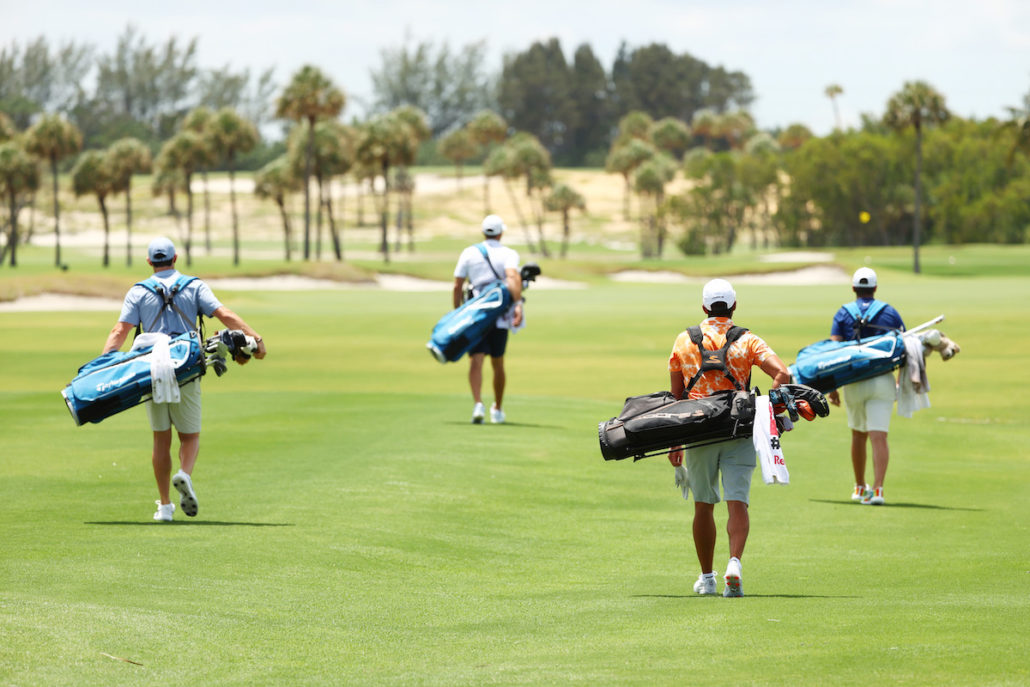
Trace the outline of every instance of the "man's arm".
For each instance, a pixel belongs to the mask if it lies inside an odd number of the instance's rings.
[[[135,325],[130,324],[126,322],[119,321],[113,327],[105,343],[102,353],[106,353],[120,349],[130,331],[132,331]]]
[[[760,364],[760,369],[772,378],[773,382],[771,388],[775,389],[782,385],[790,382],[790,375],[787,367],[781,359],[775,355],[770,355]]]
[[[465,278],[463,277],[455,277],[452,292],[452,298],[453,308],[457,309],[462,303],[462,295]]]
[[[211,315],[216,318],[229,329],[238,329],[255,338],[257,342],[257,350],[253,352],[254,357],[261,359],[265,357],[266,353],[266,348],[264,343],[262,337],[239,316],[234,312],[223,305],[216,309]],[[240,358],[236,361],[240,364],[245,364],[248,360]]]
[[[515,307],[513,315],[512,325],[516,327],[520,326],[522,321],[523,316],[522,295],[521,297],[522,285],[521,276],[517,270],[512,268],[507,268],[505,271],[506,281]]]

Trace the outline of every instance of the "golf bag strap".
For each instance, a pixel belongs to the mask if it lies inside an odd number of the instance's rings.
[[[486,262],[495,276],[499,281],[504,281],[504,277],[498,273],[489,257],[486,247],[483,243],[479,243],[481,244],[476,244],[476,246]]]
[[[854,338],[859,339],[860,330],[869,326],[872,320],[887,306],[886,302],[874,299],[870,304],[863,315],[857,301],[850,302],[843,305],[844,309],[851,315],[854,321]]]
[[[721,371],[725,377],[733,384],[736,390],[741,391],[745,389],[732,374],[726,365],[726,357],[729,347],[744,335],[748,329],[734,325],[726,333],[725,343],[719,349],[713,350],[705,349],[703,341],[703,334],[700,327],[695,325],[688,328],[687,332],[691,340],[698,348],[702,362],[698,370],[687,383],[685,393],[689,393],[694,386],[704,373],[710,371]]]
[[[197,327],[193,326],[189,319],[178,305],[174,301],[175,296],[186,286],[198,278],[193,276],[182,275],[169,287],[153,277],[136,284],[142,286],[162,298],[163,304],[158,314],[147,329],[148,332],[153,331],[163,314],[165,309],[169,308],[175,311],[186,326],[192,331],[197,331],[204,339],[203,315],[198,312]],[[137,325],[136,335],[140,334],[140,326]]]

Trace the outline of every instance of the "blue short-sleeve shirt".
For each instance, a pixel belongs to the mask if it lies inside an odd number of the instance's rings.
[[[905,326],[901,317],[897,310],[888,304],[865,326],[860,328],[858,339],[879,335],[891,330],[898,329],[904,330]],[[839,336],[845,341],[855,340],[855,320],[845,307],[841,306],[833,318],[831,329],[831,336]],[[865,313],[873,302],[874,298],[858,298],[856,302],[861,314]]]
[[[144,330],[166,334],[173,336],[195,329],[198,313],[210,317],[222,304],[214,295],[210,287],[200,279],[194,279],[175,295],[174,303],[182,311],[183,315],[170,308],[162,310],[163,302],[161,297],[140,285],[134,285],[125,296],[119,321],[132,325],[141,325]],[[168,269],[153,274],[157,279],[165,284],[172,285],[181,274],[175,269]],[[152,326],[157,317],[157,324]]]

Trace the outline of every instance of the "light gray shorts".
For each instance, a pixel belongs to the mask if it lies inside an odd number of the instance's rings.
[[[756,466],[756,454],[752,438],[745,438],[685,450],[684,462],[689,474],[690,489],[696,502],[716,504],[721,501],[718,483],[720,472],[722,476],[722,488],[725,499],[749,503],[749,494],[753,472]]]
[[[897,392],[894,373],[886,373],[875,377],[848,385],[843,388],[843,398],[846,405],[849,429],[861,432],[876,431],[888,432]]]
[[[146,408],[152,431],[164,431],[169,430],[173,424],[179,432],[189,434],[201,432],[201,395],[200,378],[180,387],[181,402],[177,403],[154,403],[150,401],[146,401]]]

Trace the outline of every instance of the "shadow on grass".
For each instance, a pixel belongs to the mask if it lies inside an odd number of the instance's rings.
[[[863,597],[852,595],[825,595],[803,594],[745,594],[745,596],[739,598],[780,598],[803,599],[813,598],[814,599],[858,599]],[[721,595],[709,596],[704,596],[696,594],[638,594],[631,597],[632,598],[684,599],[693,599],[722,598]]]
[[[563,425],[540,424],[507,421],[498,425],[504,427],[532,428],[539,429],[569,429]],[[458,426],[474,426],[474,424],[467,421],[463,422],[453,421],[449,421],[442,424]],[[484,422],[483,426],[495,423]]]
[[[939,510],[981,512],[982,508],[944,506],[933,504],[924,504],[900,502],[889,502],[879,506],[869,506],[873,508],[909,508]],[[812,502],[834,505],[853,507],[857,507],[861,505],[853,501],[849,501],[825,499],[808,499]]]
[[[295,525],[291,523],[275,523],[241,522],[197,520],[188,521],[178,520],[169,522],[154,521],[150,522],[142,521],[87,521],[82,524],[88,525],[115,526],[205,526],[228,527],[289,527]]]

